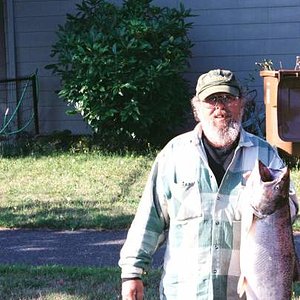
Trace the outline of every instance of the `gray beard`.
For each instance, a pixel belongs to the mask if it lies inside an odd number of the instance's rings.
[[[202,123],[201,122],[203,132],[210,143],[214,146],[218,148],[226,148],[231,146],[236,140],[239,134],[241,125],[241,122],[235,121],[230,121],[230,122],[226,128],[218,129],[211,123],[206,122]]]

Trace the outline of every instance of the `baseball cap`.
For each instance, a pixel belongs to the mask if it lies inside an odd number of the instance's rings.
[[[198,80],[196,88],[196,96],[202,101],[212,94],[217,93],[227,93],[231,94],[236,97],[240,96],[241,92],[241,87],[236,79],[234,73],[228,70],[215,69],[217,70],[212,70],[207,73],[201,75]]]

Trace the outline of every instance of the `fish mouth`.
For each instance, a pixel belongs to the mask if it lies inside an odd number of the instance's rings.
[[[265,207],[260,209],[252,205],[251,204],[253,215],[259,219],[263,219],[271,215],[276,211],[284,206],[284,203],[280,203],[277,205],[271,205],[271,207]]]
[[[260,219],[262,219],[266,217],[272,213],[267,214],[269,213],[262,212],[255,207],[256,206],[251,205],[251,206],[253,210],[254,215]]]

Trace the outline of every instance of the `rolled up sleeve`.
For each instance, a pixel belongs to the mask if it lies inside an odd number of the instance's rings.
[[[128,232],[126,240],[121,250],[119,264],[122,270],[121,277],[126,278],[142,277],[142,276],[151,266],[153,255],[165,239],[165,232],[167,225],[167,217],[166,206],[164,202],[163,186],[159,172],[161,155],[158,155],[153,165],[150,173],[140,202],[134,219]]]

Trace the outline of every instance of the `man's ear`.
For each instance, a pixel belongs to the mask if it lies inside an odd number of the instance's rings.
[[[196,96],[195,96],[191,99],[191,103],[193,115],[196,122],[200,122],[199,114],[198,112],[199,106],[198,108],[199,104],[199,100],[200,101],[198,97]]]

